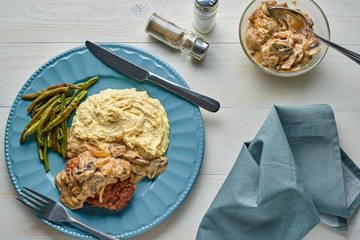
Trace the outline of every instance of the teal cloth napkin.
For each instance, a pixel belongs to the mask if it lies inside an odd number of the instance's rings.
[[[346,219],[352,215],[360,203],[360,170],[340,147],[333,111],[328,105],[311,105],[309,106],[274,106],[265,122],[254,139],[244,144],[236,162],[204,217],[198,229],[197,240],[230,239],[262,240],[301,239],[316,225],[321,221],[339,230],[347,229]]]

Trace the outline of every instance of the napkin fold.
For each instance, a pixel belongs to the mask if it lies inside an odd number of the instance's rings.
[[[340,147],[333,111],[328,105],[311,105],[307,106],[274,106],[265,122],[253,140],[245,143],[233,167],[200,224],[197,235],[197,240],[228,239],[263,240],[301,239],[316,225],[321,221],[339,230],[347,230],[347,224],[346,219],[352,215],[360,203],[360,170]]]

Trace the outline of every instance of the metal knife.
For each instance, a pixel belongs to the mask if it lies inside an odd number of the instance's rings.
[[[121,57],[110,51],[103,48],[96,44],[86,40],[85,44],[89,51],[96,57],[104,63],[109,66],[121,73],[127,76],[139,81],[143,81],[148,80],[157,84],[165,88],[187,100],[192,103],[209,111],[214,112],[218,111],[220,107],[220,103],[213,99],[203,95],[195,92],[187,88],[174,83],[151,72]]]

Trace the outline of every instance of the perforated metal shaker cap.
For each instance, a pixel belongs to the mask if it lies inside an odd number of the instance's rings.
[[[200,37],[195,41],[195,42],[190,54],[190,55],[198,60],[201,60],[205,55],[205,54],[209,47],[209,42],[204,39]]]
[[[218,6],[218,0],[195,0],[195,6],[201,10],[203,12],[212,12],[216,10]]]

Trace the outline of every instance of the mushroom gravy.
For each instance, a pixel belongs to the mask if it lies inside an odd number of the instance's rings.
[[[126,180],[132,176],[134,179],[134,183],[138,183],[146,176],[150,179],[154,179],[165,170],[167,162],[165,155],[150,160],[141,157],[137,148],[131,149],[121,142],[113,143],[101,143],[90,141],[84,141],[77,138],[69,130],[68,139],[68,149],[67,153],[69,158],[76,159],[77,165],[69,171],[63,171],[57,174],[55,179],[55,183],[61,194],[60,198],[61,202],[71,209],[77,209],[82,207],[84,202],[89,198],[93,198],[98,195],[99,202],[102,203],[102,193],[107,185]]]
[[[298,25],[297,22],[302,20],[293,18],[292,16],[286,16],[279,21],[276,20],[269,12],[268,8],[274,6],[284,7],[288,8],[286,3],[279,4],[275,1],[265,1],[255,10],[249,18],[249,24],[246,31],[245,41],[250,53],[256,62],[271,70],[278,71],[297,71],[304,67],[310,62],[314,55],[320,52],[321,48],[321,44],[312,34],[294,29]],[[307,14],[303,14],[308,17]]]

